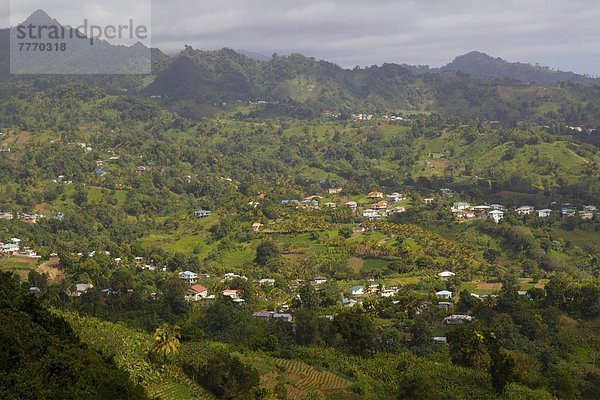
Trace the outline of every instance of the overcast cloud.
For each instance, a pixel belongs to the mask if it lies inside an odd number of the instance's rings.
[[[536,62],[555,68],[600,76],[600,36],[597,25],[600,18],[600,2],[589,0],[494,0],[431,0],[423,1],[361,0],[153,0],[152,5],[152,45],[170,52],[178,51],[186,44],[199,49],[217,49],[223,47],[253,51],[266,55],[297,52],[334,62],[345,67],[363,66],[391,62],[440,66],[469,51],[477,50],[512,61]],[[103,24],[129,15],[145,21],[149,0],[110,0],[106,1],[72,0],[14,0],[11,8],[12,24],[25,18],[35,9],[42,8],[59,21],[67,20],[70,25],[92,15]],[[9,7],[3,4],[4,11]]]

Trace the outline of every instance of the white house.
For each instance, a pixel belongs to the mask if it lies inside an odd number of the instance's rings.
[[[350,288],[349,291],[353,296],[363,295],[365,294],[364,289],[366,288],[362,285],[357,285]]]
[[[179,273],[179,279],[180,279],[186,282],[191,285],[195,284],[199,276],[195,273],[190,271],[187,271]]]
[[[534,212],[535,210],[536,209],[532,206],[521,206],[517,208],[516,211],[519,215],[528,215]]]
[[[381,219],[382,215],[380,211],[372,209],[365,209],[367,210],[363,210],[362,216],[371,220],[376,220]]]
[[[395,192],[393,193],[392,193],[387,196],[387,200],[390,202],[396,202],[405,200],[405,196],[402,194]]]
[[[448,271],[444,271],[438,274],[438,275],[442,280],[446,280],[456,275],[455,273]]]
[[[208,289],[205,287],[201,285],[194,285],[185,291],[184,297],[185,295],[185,300],[190,301],[198,301],[203,299],[207,297],[208,295]]]
[[[275,279],[267,278],[263,278],[258,281],[259,285],[270,286],[274,286],[275,282]]]
[[[210,216],[211,214],[212,213],[208,210],[198,210],[194,212],[194,217],[197,218],[205,218]]]
[[[344,204],[351,209],[353,211],[355,211],[357,208],[357,202],[353,201],[349,201]]]
[[[394,207],[387,210],[386,213],[388,215],[392,215],[402,213],[406,211],[405,208],[406,207],[398,206],[396,207]]]
[[[542,210],[537,210],[538,217],[543,218],[549,217],[551,215],[552,211],[551,209],[540,209]]]
[[[453,293],[450,291],[446,290],[442,290],[435,293],[438,298],[446,300],[451,300],[452,298]]]
[[[451,208],[451,211],[455,213],[456,212],[458,212],[468,210],[471,208],[470,204],[465,202],[455,202]]]
[[[499,223],[502,218],[503,220],[504,214],[504,212],[499,210],[492,210],[488,215],[495,223]]]
[[[74,286],[74,290],[69,289],[67,292],[68,295],[72,297],[78,297],[85,293],[90,289],[94,287],[92,284],[86,284],[80,283],[75,285]]]
[[[314,278],[313,282],[315,285],[319,285],[323,284],[327,282],[327,278],[325,277],[317,277],[315,278]]]

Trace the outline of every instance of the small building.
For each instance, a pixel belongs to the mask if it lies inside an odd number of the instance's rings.
[[[138,166],[136,169],[136,173],[142,173],[147,171],[147,167],[143,166]]]
[[[447,337],[441,336],[443,337],[434,337],[433,340],[434,344],[438,344],[443,345],[447,344]]]
[[[590,220],[594,218],[594,212],[592,211],[579,211],[578,214],[580,218],[586,220]]]
[[[576,215],[577,214],[577,210],[575,207],[567,206],[563,206],[561,209],[561,216],[564,218],[572,217]]]
[[[345,206],[349,207],[352,211],[356,211],[357,207],[357,202],[353,201],[349,201],[345,203]]]
[[[329,188],[328,191],[329,194],[338,194],[342,192],[342,188],[340,187],[331,187],[333,188]]]
[[[372,209],[367,209],[362,211],[362,216],[369,219],[370,220],[378,220],[382,218],[382,215],[380,211]]]
[[[252,225],[252,228],[253,232],[258,233],[263,226],[263,224],[257,222]]]
[[[454,213],[463,211],[468,210],[471,208],[470,204],[466,202],[455,202],[451,208],[451,211]]]
[[[387,200],[390,202],[397,202],[405,200],[405,196],[402,194],[395,192],[393,193],[392,193],[387,196]]]
[[[550,209],[540,209],[542,210],[537,210],[538,217],[543,218],[550,217],[552,212],[552,210]]]
[[[313,283],[316,285],[320,285],[325,283],[327,282],[327,278],[325,277],[321,277],[321,276],[313,279]]]
[[[506,207],[500,204],[491,204],[490,206],[492,210],[506,211]]]
[[[71,297],[79,297],[90,289],[94,287],[92,284],[86,284],[81,283],[74,285],[74,289],[68,289],[67,294]]]
[[[205,287],[201,285],[193,285],[184,292],[185,300],[190,301],[198,301],[203,299],[207,297],[208,295],[208,289]]]
[[[392,297],[397,293],[397,289],[389,288],[388,288],[381,291],[380,294],[381,297]]]
[[[241,294],[240,290],[235,290],[227,289],[222,291],[222,295],[226,297],[229,297],[234,300],[239,299],[241,298]]]
[[[448,271],[445,271],[441,272],[437,275],[439,276],[441,280],[447,280],[452,277],[456,275],[455,273]]]
[[[448,188],[442,188],[441,190],[440,188],[440,192],[443,196],[447,196],[452,197],[454,195],[454,191]]]
[[[474,319],[472,316],[468,315],[451,315],[445,318],[444,319],[444,323],[448,325],[453,325],[451,326],[463,324],[468,322],[472,322]]]
[[[7,244],[3,244],[0,248],[0,252],[9,255],[14,255],[18,253],[20,249],[20,245],[13,243],[9,243]]]
[[[383,199],[383,194],[382,192],[374,191],[373,192],[369,192],[367,195],[367,198],[371,200],[378,200]]]
[[[364,295],[365,293],[365,287],[362,285],[357,285],[350,288],[349,287],[349,291],[352,295],[353,296],[357,296]]]
[[[433,203],[434,199],[435,198],[424,198],[423,201],[425,205],[428,205]]]
[[[404,206],[397,206],[387,210],[386,213],[388,215],[393,215],[403,213],[406,211]]]
[[[585,205],[581,208],[583,208],[583,211],[590,211],[594,212],[597,211],[597,207],[593,205]]]
[[[499,223],[503,218],[504,216],[504,212],[496,209],[488,213],[488,217],[492,219],[495,223]]]
[[[211,214],[212,213],[208,210],[198,210],[194,212],[194,217],[197,218],[205,218],[210,216]]]
[[[380,202],[374,203],[370,206],[371,209],[378,210],[384,210],[387,208],[388,204],[389,203],[385,200],[381,200]]]
[[[450,291],[446,290],[442,290],[435,293],[436,297],[446,300],[451,300],[453,295],[454,294]]]
[[[190,271],[185,271],[180,273],[179,274],[179,279],[180,279],[191,285],[195,284],[199,276],[195,273]]]
[[[535,210],[536,209],[532,206],[525,205],[527,206],[521,206],[516,209],[517,214],[522,215],[528,215],[534,212]]]
[[[437,307],[446,311],[447,311],[453,306],[453,302],[438,302],[438,303]]]
[[[275,279],[265,278],[258,280],[259,285],[270,286],[274,286],[275,282]]]

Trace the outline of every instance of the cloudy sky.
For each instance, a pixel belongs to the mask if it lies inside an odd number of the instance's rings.
[[[232,48],[252,51],[266,55],[296,52],[332,61],[345,67],[363,66],[391,62],[440,66],[469,51],[477,50],[512,61],[536,62],[559,69],[600,76],[600,34],[597,26],[600,19],[600,3],[593,0],[420,0],[200,0],[152,0],[144,0],[9,0],[11,21],[13,25],[37,8],[42,8],[58,20],[73,25],[85,18],[107,23],[132,17],[145,23],[151,14],[152,45],[173,53],[186,45],[202,49]]]

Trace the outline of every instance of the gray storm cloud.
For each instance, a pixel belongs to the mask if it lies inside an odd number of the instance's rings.
[[[477,50],[510,60],[545,64],[557,68],[600,76],[600,36],[597,32],[597,22],[600,17],[600,3],[587,0],[560,1],[556,0],[522,0],[518,1],[460,0],[399,1],[383,0],[358,1],[354,0],[295,0],[155,0],[151,2],[152,16],[152,45],[171,52],[178,51],[185,44],[202,49],[214,49],[225,47],[250,50],[264,54],[297,52],[334,62],[346,67],[361,66],[391,62],[439,66],[468,51]],[[137,9],[146,9],[150,3],[146,0],[77,1],[73,0],[14,0],[11,5],[11,17],[24,18],[35,9],[42,8],[59,20],[81,18],[81,12],[109,22],[118,9],[120,16],[127,13],[135,14]]]

